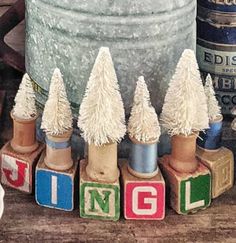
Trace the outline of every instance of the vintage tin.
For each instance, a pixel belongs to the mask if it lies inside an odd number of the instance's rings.
[[[230,110],[236,105],[236,0],[198,0],[197,23],[197,57],[200,69],[204,77],[209,72],[212,76],[217,97],[222,107],[222,114],[230,114]]]

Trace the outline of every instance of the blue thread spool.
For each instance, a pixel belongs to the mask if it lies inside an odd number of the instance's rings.
[[[152,143],[147,144],[141,143],[134,139],[131,139],[131,151],[129,161],[128,169],[131,174],[137,177],[144,178],[151,178],[155,176],[158,172],[158,167],[157,163],[158,157],[158,148],[157,141]]]
[[[201,148],[207,151],[217,151],[221,146],[222,128],[222,118],[221,116],[221,120],[211,123],[209,125],[210,128],[208,129],[204,132],[200,132],[199,136],[197,139],[197,145]]]
[[[45,164],[50,168],[54,170],[64,171],[70,169],[73,165],[73,161],[71,157],[71,140],[72,129],[71,129],[66,132],[60,135],[51,135],[47,134],[45,139],[46,143],[46,154],[44,160]]]
[[[71,145],[71,140],[60,142],[56,142],[48,139],[48,137],[46,137],[45,140],[46,144],[50,147],[54,149],[65,149],[70,147]]]

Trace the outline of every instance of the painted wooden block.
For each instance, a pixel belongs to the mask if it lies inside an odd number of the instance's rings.
[[[126,161],[122,161],[120,165],[121,169],[122,182],[123,194],[123,198],[122,198],[124,210],[124,215],[125,219],[142,220],[160,220],[164,219],[165,213],[165,182],[160,171],[152,178],[146,179],[138,178],[134,176],[129,173]]]
[[[119,180],[113,183],[96,182],[87,176],[85,168],[86,168],[87,162],[85,159],[80,162],[80,216],[83,218],[89,218],[105,220],[110,220],[117,221],[120,216],[120,187]]]
[[[207,208],[211,202],[211,174],[207,167],[200,163],[196,171],[192,173],[181,173],[174,170],[169,164],[170,156],[166,155],[161,159],[159,164],[166,182],[168,188],[170,193],[170,205],[177,213],[181,214],[185,214],[197,212],[198,210]]]
[[[77,183],[77,177],[78,177],[77,173],[78,163],[75,161],[73,167],[65,171],[56,171],[49,168],[45,165],[44,161],[45,153],[43,153],[40,158],[40,159],[36,168],[36,175],[35,194],[36,200],[39,205],[51,208],[54,208],[67,211],[72,211],[75,207],[77,200],[78,196]]]
[[[8,143],[4,145],[0,152],[1,178],[1,183],[6,185],[10,187],[21,191],[30,194],[34,192],[34,187],[35,169],[36,165],[41,153],[44,148],[44,144],[39,144],[39,146],[34,152],[30,153],[21,154],[14,151],[11,146],[9,141]]]
[[[212,177],[212,198],[216,198],[217,197],[229,189],[233,186],[234,176],[234,157],[232,151],[224,147],[221,147],[218,151],[214,152],[212,152],[206,151],[200,148],[197,148],[196,155],[203,164],[211,171]]]

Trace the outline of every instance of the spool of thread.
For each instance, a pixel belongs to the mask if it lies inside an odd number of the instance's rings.
[[[158,173],[157,158],[158,160],[157,149],[157,141],[156,143],[148,144],[137,144],[132,142],[131,145],[131,152],[129,160],[129,167],[128,165],[129,170],[133,175],[144,178],[149,178],[154,176]]]
[[[71,140],[60,142],[56,142],[51,140],[46,137],[45,140],[47,145],[52,148],[55,149],[65,149],[70,147],[71,145]]]
[[[197,139],[197,145],[201,148],[212,151],[218,150],[221,146],[222,128],[222,121],[219,122],[211,123],[210,122],[209,127],[211,127],[204,132],[200,132],[199,136]]]

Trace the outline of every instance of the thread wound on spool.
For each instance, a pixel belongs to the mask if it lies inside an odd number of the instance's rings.
[[[157,151],[157,143],[151,144],[136,144],[132,143],[130,159],[129,160],[129,166],[135,171],[141,173],[152,173],[157,170],[157,158],[158,160]]]
[[[63,149],[67,148],[71,146],[71,140],[63,142],[57,142],[50,140],[46,137],[45,140],[47,145],[52,148],[55,149]]]

